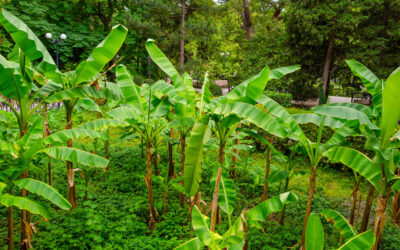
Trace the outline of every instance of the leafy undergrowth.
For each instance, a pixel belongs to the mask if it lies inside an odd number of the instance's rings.
[[[168,191],[167,214],[162,216],[163,205],[162,200],[163,189],[159,182],[154,181],[156,207],[160,214],[156,229],[151,233],[147,227],[147,194],[143,176],[145,165],[138,147],[129,148],[115,148],[112,153],[110,169],[106,172],[90,170],[85,173],[88,181],[88,188],[79,174],[76,178],[79,197],[79,207],[69,212],[59,211],[54,211],[54,217],[48,222],[41,222],[37,227],[38,232],[34,239],[34,245],[36,249],[172,249],[187,240],[194,236],[190,224],[188,207],[183,208],[179,207],[179,194],[172,186]],[[284,226],[279,225],[280,214],[276,214],[270,217],[268,222],[263,224],[263,229],[252,229],[248,231],[247,238],[250,249],[285,249],[298,243],[302,230],[306,200],[303,191],[307,189],[307,174],[299,177],[292,185],[294,192],[300,197],[298,202],[287,207]],[[319,212],[326,208],[333,208],[346,215],[348,214],[344,204],[348,197],[337,195],[331,195],[322,186],[326,186],[328,180],[336,186],[345,189],[341,194],[346,194],[351,191],[351,179],[342,178],[345,174],[339,178],[328,179],[333,176],[330,170],[322,168],[319,173],[321,177],[320,184],[324,181],[324,185],[319,185],[313,204],[313,212]],[[239,214],[242,209],[251,207],[258,203],[262,192],[262,186],[253,187],[236,184],[237,190],[237,198],[235,203],[234,218]],[[397,249],[400,245],[397,229],[387,224],[384,241],[385,249]],[[328,222],[324,222],[325,226],[326,244],[330,248],[337,246],[339,235]],[[57,187],[62,191],[64,183],[64,165],[60,163],[55,166]],[[211,173],[210,167],[215,159],[213,155],[205,160],[204,180],[208,180]],[[211,196],[211,186],[205,182],[202,186],[203,199],[208,202]],[[216,229],[223,232],[228,228],[227,219],[222,215],[222,223]],[[271,186],[271,194],[279,192],[279,186]],[[252,182],[247,178],[240,178],[234,182]],[[166,166],[161,165],[161,176],[166,174]],[[162,152],[161,160],[166,157],[165,148]],[[263,163],[256,159],[252,164],[256,165]],[[84,201],[85,190],[89,201]]]

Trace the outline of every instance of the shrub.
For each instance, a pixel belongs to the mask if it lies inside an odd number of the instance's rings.
[[[214,95],[213,96],[217,97],[222,95],[222,88],[214,83],[215,82],[210,82],[209,88],[210,92]]]
[[[290,107],[292,104],[292,100],[293,98],[291,94],[289,93],[285,93],[270,91],[264,91],[264,94],[271,98],[277,102],[284,107]]]

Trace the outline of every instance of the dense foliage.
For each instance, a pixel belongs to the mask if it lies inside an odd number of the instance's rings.
[[[28,24],[39,37],[44,38],[45,32],[50,32],[56,37],[65,32],[69,38],[59,46],[61,69],[71,70],[84,58],[88,56],[93,46],[100,42],[113,25],[122,23],[130,30],[124,46],[119,53],[122,61],[137,78],[147,79],[147,54],[144,48],[145,41],[149,38],[156,39],[160,47],[175,65],[179,65],[180,40],[184,39],[184,65],[183,70],[190,73],[194,79],[200,79],[207,70],[211,79],[227,78],[235,85],[255,74],[258,70],[254,65],[260,63],[276,67],[282,65],[301,64],[302,70],[282,80],[271,82],[268,90],[291,93],[295,100],[318,97],[317,88],[323,80],[324,70],[329,42],[333,34],[333,46],[329,69],[329,78],[343,89],[350,87],[360,91],[360,81],[352,75],[344,63],[345,59],[354,58],[375,69],[378,76],[387,76],[398,64],[400,35],[398,31],[399,27],[400,1],[396,0],[345,0],[337,1],[255,0],[249,1],[253,33],[250,41],[246,37],[243,17],[244,9],[242,1],[185,0],[185,18],[184,35],[180,32],[182,9],[182,1],[148,0],[127,1],[123,0],[101,0],[79,1],[10,0],[4,2],[3,7],[15,14]],[[5,53],[11,51],[13,42],[4,30],[0,28],[0,50]],[[45,45],[50,48],[53,55],[55,45],[45,41]],[[157,78],[164,78],[163,74],[158,70]],[[229,52],[229,56],[221,56],[221,52]]]

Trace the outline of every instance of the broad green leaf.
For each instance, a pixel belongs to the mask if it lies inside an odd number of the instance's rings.
[[[322,115],[324,115],[337,118],[343,120],[355,120],[357,121],[361,124],[365,124],[366,125],[372,129],[377,129],[377,128],[369,119],[366,114],[360,111],[350,107],[338,106],[322,105],[312,108],[313,112]]]
[[[200,118],[195,124],[192,130],[187,149],[186,150],[186,154],[184,168],[184,186],[186,194],[193,196],[198,191],[199,185],[201,181],[202,163],[203,151],[203,141],[207,131],[208,127],[208,119],[204,118]]]
[[[221,177],[219,190],[218,197],[218,204],[221,209],[229,216],[231,215],[233,211],[233,207],[236,196],[236,192],[234,188],[234,181],[229,178],[227,173],[223,170]],[[216,178],[218,167],[217,165],[214,169],[213,176],[210,181],[211,185],[211,186],[215,187]]]
[[[280,120],[280,123],[284,124],[290,129],[290,133],[289,137],[293,139],[297,140],[301,139],[305,141],[306,137],[298,124],[294,119],[293,116],[288,113],[285,108],[284,108],[274,100],[267,96],[262,94],[256,102],[262,104],[269,114],[270,114],[276,117]]]
[[[195,90],[193,86],[193,81],[190,75],[186,73],[184,73],[182,77],[183,79],[184,85],[185,87],[184,96],[186,99],[188,104],[194,103],[196,96]],[[179,88],[178,91],[180,91]]]
[[[301,68],[300,65],[290,65],[292,66],[288,66],[275,69],[271,70],[269,75],[269,79],[279,79],[287,74],[293,73]]]
[[[260,128],[261,128],[270,133],[277,136],[281,137],[285,137],[288,133],[286,131],[276,119],[255,106],[247,103],[235,102],[236,103],[231,103],[220,105],[213,113],[217,114],[221,114],[227,116],[234,114],[241,118],[246,120]]]
[[[345,241],[349,240],[357,234],[356,230],[349,223],[341,214],[334,210],[330,209],[326,209],[321,212],[321,215],[323,215],[327,221],[335,223],[334,224],[335,229],[339,231],[340,235],[344,237]]]
[[[392,186],[392,190],[394,190],[400,192],[400,180],[397,180],[397,182],[396,180]]]
[[[345,60],[345,61],[353,73],[354,75],[358,76],[361,80],[363,84],[368,90],[371,94],[374,94],[377,90],[381,90],[383,86],[380,86],[380,79],[372,72],[365,66],[359,62],[353,59],[349,60]]]
[[[72,83],[73,86],[90,80],[103,69],[104,66],[116,55],[126,38],[128,31],[123,25],[115,25],[112,29],[108,35],[93,51],[89,56],[86,61],[80,63],[75,71],[76,73],[75,79]]]
[[[163,98],[165,99],[160,100],[162,101],[158,103],[157,104],[157,105],[150,110],[151,117],[154,119],[160,119],[160,118],[165,116],[170,112],[171,104],[168,100],[168,99]]]
[[[242,250],[245,243],[244,238],[245,240],[245,234],[242,220],[243,218],[244,220],[242,212],[230,228],[223,234],[223,243],[220,248],[228,247],[229,250]]]
[[[277,169],[272,171],[271,172],[268,177],[267,182],[271,185],[278,183],[280,183],[290,175],[289,171],[281,169]]]
[[[193,117],[181,117],[183,118],[178,117],[171,122],[169,123],[170,127],[182,129],[186,130],[190,128],[194,125],[195,121]]]
[[[334,134],[331,137],[326,143],[326,149],[328,149],[333,146],[336,146],[344,141],[345,138],[354,134],[355,133],[353,129],[344,124],[341,128],[336,129]]]
[[[143,109],[141,101],[140,91],[138,86],[133,82],[133,78],[132,77],[124,65],[119,65],[116,70],[117,78],[117,82],[125,99],[125,102],[131,106],[141,114],[144,112]]]
[[[179,95],[175,88],[171,85],[167,83],[164,81],[160,80],[153,84],[151,87],[152,90],[155,95],[159,94],[161,95],[159,99],[161,99],[165,96],[168,96],[171,101],[173,104],[178,103],[180,103],[186,105],[186,99]]]
[[[23,197],[15,196],[8,194],[3,194],[1,195],[0,196],[0,204],[1,204],[7,207],[12,206],[18,207],[18,208],[22,210],[26,210],[34,214],[38,214],[45,218],[51,218],[50,213],[48,209],[45,204],[42,203],[34,200],[29,197]]]
[[[268,81],[270,71],[268,66],[266,66],[261,72],[254,77],[252,79],[248,84],[246,91],[246,96],[254,101],[258,99],[264,90]]]
[[[197,207],[198,206],[193,206],[192,213],[192,224],[194,231],[198,237],[204,244],[208,246],[212,245],[213,241],[212,233],[211,232],[208,226],[208,224],[209,218],[201,213]]]
[[[351,108],[359,111],[363,113],[370,119],[372,119],[373,115],[373,113],[371,107],[372,106],[369,106],[357,103],[330,103],[322,106],[338,106]]]
[[[132,108],[124,106],[121,107],[117,108],[116,108],[106,113],[107,116],[113,119],[125,121],[123,120],[130,120],[134,119],[143,114],[139,113],[139,114]]]
[[[186,242],[175,248],[173,249],[176,250],[200,250],[201,248],[201,243],[198,237],[196,237]]]
[[[380,169],[374,168],[371,160],[365,155],[354,149],[345,147],[337,146],[339,147],[334,147],[324,153],[325,156],[329,158],[330,161],[335,162],[340,162],[352,169],[368,180],[368,181],[378,189],[379,189],[379,181],[381,180],[382,176]]]
[[[325,117],[325,119],[323,119],[324,117],[320,115],[309,113],[305,113],[303,114],[296,114],[292,115],[294,119],[297,123],[302,124],[312,123],[316,125],[317,126],[321,126],[322,122],[324,122],[323,125],[327,127],[334,128],[341,128],[343,125],[343,123],[337,120],[335,120],[329,117]]]
[[[76,107],[82,108],[83,109],[87,111],[93,112],[97,112],[102,113],[102,111],[100,107],[93,99],[89,98],[81,98],[83,99],[78,99],[80,100],[76,103]]]
[[[400,118],[400,68],[397,68],[389,77],[386,82],[383,92],[383,104],[382,111],[381,132],[382,141],[381,142],[382,146],[385,147],[389,141],[389,140],[393,133],[393,131],[397,124]]]
[[[367,90],[372,96],[372,102],[374,103],[374,107],[380,112],[382,105],[382,97],[383,81],[380,79],[372,72],[365,66],[359,62],[355,60],[346,60],[346,62],[353,73],[356,76],[360,78],[363,84],[367,89]]]
[[[75,100],[79,98],[84,98],[105,99],[111,99],[115,100],[120,99],[120,95],[117,93],[112,92],[111,90],[106,88],[107,89],[98,90],[93,86],[77,86],[71,88],[56,92],[47,98],[46,100],[48,103],[53,102],[57,102],[65,100]]]
[[[93,139],[100,138],[101,134],[100,133],[93,130],[80,128],[72,128],[74,129],[69,129],[60,131],[50,135],[44,139],[44,140],[46,144],[50,144],[66,142],[70,139],[77,139],[82,138],[89,137]]]
[[[305,243],[306,247],[307,250],[322,250],[324,245],[324,231],[323,226],[318,215],[311,213],[308,220],[306,230],[306,239]]]
[[[208,72],[206,72],[204,79],[204,81],[201,92],[200,99],[200,117],[204,111],[205,105],[209,103],[210,103],[211,97],[212,95],[209,89],[209,83],[208,76]]]
[[[80,164],[91,167],[95,167],[104,168],[108,166],[109,161],[106,159],[97,155],[88,152],[73,148],[65,147],[60,147],[51,147],[41,150],[45,153],[51,157],[60,160],[69,161],[71,162]]]
[[[349,240],[339,248],[337,249],[340,250],[359,250],[372,249],[372,247],[375,241],[375,237],[373,232],[372,231],[369,231],[362,233],[355,236]]]
[[[54,94],[63,90],[63,88],[62,84],[56,83],[50,80],[48,80],[47,84],[46,84],[39,89],[40,90],[35,91],[32,96],[31,99],[37,99],[39,98],[46,99],[46,103],[50,103],[49,102],[46,98]]]
[[[2,182],[0,182],[0,196],[2,194],[4,190],[7,186],[8,185]]]
[[[25,178],[14,181],[14,184],[18,186],[19,188],[28,190],[29,192],[37,194],[50,201],[59,207],[65,210],[69,210],[71,207],[71,205],[59,192],[49,185],[40,181],[34,179],[28,178]]]
[[[42,72],[47,72],[56,71],[57,68],[55,63],[51,56],[40,40],[38,38],[24,22],[4,9],[2,9],[0,13],[0,22],[8,32],[15,42],[28,58],[32,61],[42,58],[42,62],[38,65]]]
[[[272,156],[273,155],[277,155],[285,157],[284,156],[280,151],[279,151],[270,143],[264,138],[256,132],[252,130],[245,128],[238,128],[235,130],[242,132],[243,132],[254,138],[258,140],[263,144],[267,146],[271,151]]]
[[[20,73],[18,64],[14,62],[8,61],[0,54],[0,93],[7,98],[11,98],[20,99],[28,94],[30,90],[30,86],[24,83],[23,82],[22,76]]]
[[[129,125],[128,123],[120,120],[114,119],[98,119],[96,120],[84,123],[78,126],[77,127],[77,128],[82,129],[98,131],[102,131],[104,129],[111,127],[123,127]]]
[[[44,125],[43,119],[42,117],[38,117],[34,122],[27,130],[24,136],[20,139],[19,144],[24,146],[27,148],[43,137]]]
[[[162,70],[171,78],[175,86],[178,87],[183,84],[182,79],[177,71],[170,61],[165,55],[155,44],[154,40],[150,39],[146,42],[145,46],[151,58],[159,67]]]
[[[255,207],[250,210],[247,215],[247,220],[251,222],[252,221],[265,221],[268,216],[272,213],[277,212],[282,210],[285,204],[289,204],[297,201],[298,200],[297,196],[290,192],[286,192],[277,196],[275,196],[261,203]]]

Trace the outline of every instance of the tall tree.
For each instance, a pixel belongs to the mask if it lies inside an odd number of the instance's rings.
[[[254,33],[254,31],[252,21],[250,8],[249,4],[249,0],[243,0],[243,9],[244,7],[243,16],[243,27],[246,32],[246,38],[249,40],[251,40]]]

